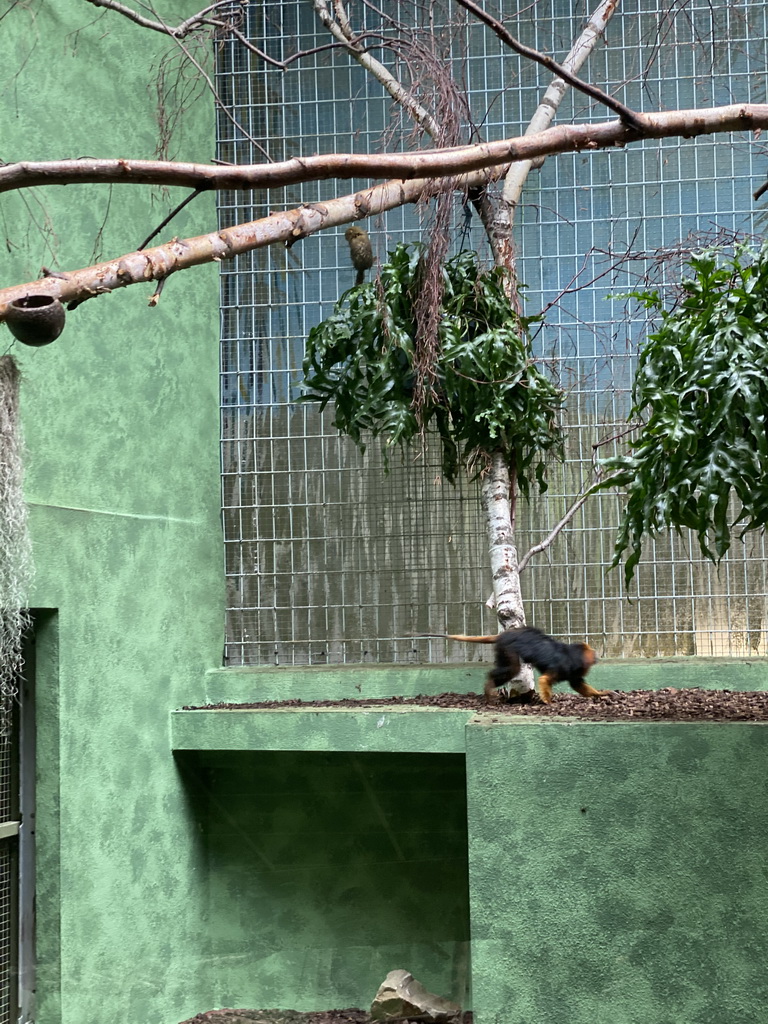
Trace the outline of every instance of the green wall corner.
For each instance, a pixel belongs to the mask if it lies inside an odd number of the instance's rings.
[[[68,312],[65,330],[54,343],[38,350],[21,346],[2,325],[3,348],[16,358],[21,370],[21,413],[25,442],[25,484],[36,574],[30,605],[39,610],[37,645],[37,1024],[94,1024],[110,1019],[148,1024],[174,1024],[206,1007],[211,996],[203,973],[205,920],[200,852],[193,841],[195,821],[169,747],[168,710],[204,698],[205,671],[221,664],[224,624],[224,561],[220,519],[218,355],[218,269],[211,264],[170,277],[156,308],[148,308],[151,282],[96,297]],[[53,160],[80,155],[151,158],[157,142],[156,97],[148,87],[169,44],[161,34],[143,31],[112,11],[98,11],[79,0],[7,5],[2,18],[3,160]],[[154,191],[144,186],[47,186],[3,195],[4,285],[37,280],[42,265],[61,273],[131,252],[189,190]],[[176,142],[186,160],[208,161],[213,151],[214,106],[204,95],[192,104]],[[164,238],[193,236],[216,227],[215,196],[199,195],[163,232]],[[162,16],[180,21],[190,10],[182,0],[165,3]]]

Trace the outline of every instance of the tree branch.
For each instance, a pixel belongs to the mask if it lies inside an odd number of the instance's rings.
[[[555,126],[536,134],[487,143],[403,153],[318,155],[269,164],[225,165],[122,159],[84,159],[41,162],[22,162],[0,166],[0,193],[28,187],[82,183],[125,183],[207,189],[275,188],[307,181],[360,177],[373,179],[396,178],[403,180],[446,177],[494,167],[515,161],[555,154],[620,146],[647,138],[684,137],[768,128],[768,104],[742,104],[703,109],[682,110],[645,114],[643,131],[630,130],[620,121]]]
[[[84,1],[98,8],[111,10],[120,14],[140,26],[172,37],[176,39],[182,39],[204,24],[207,15],[221,7],[231,7],[233,0],[219,0],[186,19],[177,26],[171,27],[161,21],[155,21],[140,14],[116,0],[86,0]]]
[[[617,472],[604,478],[598,477],[576,500],[569,508],[561,519],[547,536],[542,541],[530,548],[528,552],[520,559],[518,567],[519,572],[523,571],[532,557],[547,549],[555,540],[593,493],[605,486],[615,477],[621,475]]]
[[[608,22],[617,8],[619,0],[602,0],[563,62],[562,67],[573,74],[577,73],[592,53],[597,43],[604,33]],[[549,127],[565,95],[568,85],[562,77],[556,77],[549,85],[526,130],[526,135],[544,131]],[[527,160],[514,163],[506,177],[503,192],[503,201],[514,208],[519,201],[525,181],[532,167],[539,165],[542,161]]]
[[[198,189],[186,196],[137,247],[137,251],[144,250],[151,240],[156,237],[165,226],[192,201],[201,194],[201,190]]]
[[[241,133],[266,160],[270,160],[269,154],[261,144],[249,134],[245,128],[233,115],[229,108],[222,100],[211,77],[182,40],[182,36],[178,35],[169,26],[165,26],[167,33],[174,41],[186,58],[196,69],[198,73],[206,83],[211,94],[217,106],[231,123],[235,129]],[[208,8],[199,16],[195,16],[184,23],[182,27],[196,20],[201,24],[200,16],[213,8]],[[165,25],[163,21],[158,21],[158,25]],[[95,0],[87,0],[87,2],[95,3]],[[220,5],[215,3],[214,7]]]
[[[6,318],[9,303],[32,294],[53,296],[65,303],[78,303],[92,297],[134,284],[163,279],[177,271],[214,261],[219,261],[278,242],[290,245],[316,232],[418,201],[426,195],[434,194],[435,182],[431,179],[416,179],[408,182],[393,181],[323,203],[305,205],[292,210],[273,214],[263,219],[188,239],[177,239],[160,246],[126,254],[113,260],[70,272],[56,272],[37,281],[0,289],[0,321]],[[475,187],[488,180],[488,171],[479,171],[456,181],[456,188]]]
[[[643,131],[644,127],[645,115],[635,112],[602,90],[580,79],[566,68],[538,51],[523,44],[513,37],[503,25],[471,0],[455,0],[463,7],[492,29],[501,40],[518,54],[545,67],[574,88],[596,100],[615,112],[626,125],[637,131]]]
[[[331,33],[360,64],[367,71],[377,79],[397,103],[401,105],[432,139],[438,139],[439,127],[429,112],[419,104],[415,97],[393,76],[383,64],[357,46],[345,10],[339,0],[334,5],[337,15],[335,20],[331,14],[326,0],[312,0],[314,9],[323,24]]]

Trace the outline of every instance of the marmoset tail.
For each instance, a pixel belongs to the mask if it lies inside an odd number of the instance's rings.
[[[366,230],[353,224],[346,230],[345,237],[349,244],[352,264],[357,271],[356,285],[362,284],[365,276],[365,271],[371,268],[373,264],[373,253],[370,239]]]

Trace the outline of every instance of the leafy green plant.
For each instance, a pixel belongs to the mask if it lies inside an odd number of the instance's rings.
[[[518,317],[504,290],[504,270],[481,268],[475,252],[462,252],[444,264],[442,305],[438,331],[438,354],[419,414],[414,406],[416,345],[415,298],[420,285],[422,247],[401,245],[395,248],[377,280],[353,288],[341,296],[330,316],[310,331],[304,363],[304,400],[318,401],[323,407],[333,400],[335,426],[363,449],[368,435],[382,438],[386,448],[408,445],[424,428],[433,430],[441,442],[443,474],[452,483],[463,466],[475,476],[487,467],[493,453],[502,452],[519,490],[527,494],[533,477],[543,491],[547,455],[562,457],[562,436],[557,418],[564,396],[536,364],[532,354],[529,329],[534,320]]]
[[[392,447],[420,443],[424,430],[439,439],[443,476],[452,483],[461,471],[481,477],[480,498],[487,526],[494,605],[502,628],[525,624],[514,529],[517,494],[528,493],[533,481],[544,491],[548,457],[563,458],[563,441],[558,418],[564,395],[534,361],[529,330],[535,318],[520,318],[505,292],[505,270],[481,268],[475,252],[462,252],[438,267],[443,277],[437,289],[433,277],[426,284],[422,246],[397,245],[376,281],[354,287],[339,298],[331,315],[309,333],[304,364],[304,400],[333,405],[335,426],[363,449],[369,436],[383,440],[385,455]],[[437,334],[418,331],[417,310],[424,305],[423,287],[439,297],[439,317],[431,307],[425,310],[429,324],[437,323]],[[532,688],[532,674],[526,670],[508,686],[519,693]]]
[[[631,418],[643,422],[629,454],[607,459],[603,464],[614,473],[609,483],[627,490],[627,498],[612,564],[617,565],[626,551],[625,576],[629,583],[641,554],[643,538],[669,528],[689,528],[695,532],[703,554],[717,562],[730,548],[733,527],[741,523],[742,534],[768,523],[768,436],[765,425],[768,408],[768,244],[756,251],[743,244],[729,257],[715,250],[702,251],[690,260],[691,275],[682,282],[679,300],[668,310],[657,290],[632,293],[648,309],[660,314],[660,324],[643,345],[634,384]]]

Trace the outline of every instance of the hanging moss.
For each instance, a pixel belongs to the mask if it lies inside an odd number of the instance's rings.
[[[0,735],[6,735],[10,726],[10,714],[13,700],[17,693],[18,679],[22,669],[22,640],[29,623],[27,604],[31,570],[30,544],[27,521],[27,511],[22,492],[22,465],[23,447],[19,424],[19,371],[14,359],[8,355],[0,357]]]

